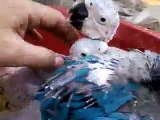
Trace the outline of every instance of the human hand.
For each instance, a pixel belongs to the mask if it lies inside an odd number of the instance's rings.
[[[23,66],[40,67],[59,66],[63,64],[63,60],[61,56],[57,54],[56,54],[52,51],[42,47],[32,45],[28,43],[23,40],[25,34],[28,30],[32,31],[39,27],[49,30],[55,35],[63,37],[66,40],[71,40],[76,39],[77,35],[74,29],[69,24],[61,13],[53,9],[38,3],[33,2],[29,0],[5,0],[5,2],[1,0],[0,3],[1,4],[0,11],[0,62],[0,66]]]

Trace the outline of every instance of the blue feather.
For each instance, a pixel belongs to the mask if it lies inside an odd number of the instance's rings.
[[[103,109],[99,108],[89,108],[87,109],[82,109],[74,111],[74,116],[75,120],[92,120],[98,117],[99,116],[100,116],[104,115],[103,111],[104,113]]]
[[[83,68],[81,69],[80,69],[75,72],[75,77],[76,75],[75,80],[77,78],[81,78],[86,77],[91,69],[87,68]]]
[[[107,117],[113,118],[111,119],[122,120],[129,120],[129,117],[121,113],[115,112],[111,114]]]
[[[88,64],[93,64],[103,62],[100,58],[93,56],[88,56],[77,59],[79,60],[73,60],[69,58],[65,58],[65,65],[55,71],[55,75],[59,74],[59,76],[52,79],[39,90],[37,96],[37,100],[39,100],[41,104],[41,112],[42,120],[129,120],[130,114],[127,114],[122,111],[119,111],[119,109],[128,103],[132,101],[136,100],[134,92],[143,86],[139,85],[141,84],[135,83],[131,80],[126,84],[117,84],[119,83],[110,84],[110,87],[105,86],[104,90],[102,86],[99,86],[88,81],[87,76],[91,73],[92,69],[88,67]],[[108,69],[109,66],[114,69],[109,69],[113,71],[115,70],[119,60],[112,60],[110,61],[103,60],[107,67],[104,69]],[[143,117],[136,115],[140,118],[144,118]],[[142,119],[136,119],[139,120],[144,120]],[[56,84],[55,88],[53,86]],[[143,119],[146,120],[148,119]]]

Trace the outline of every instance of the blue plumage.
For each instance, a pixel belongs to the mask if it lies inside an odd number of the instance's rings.
[[[125,84],[121,84],[121,80],[116,82],[112,82],[112,78],[115,74],[116,69],[119,67],[120,61],[114,58],[114,59],[107,60],[97,56],[85,56],[87,57],[82,57],[74,59],[68,58],[70,57],[65,58],[65,65],[55,71],[55,75],[44,85],[42,87],[37,94],[36,99],[40,101],[41,105],[40,111],[41,111],[42,120],[151,120],[144,116],[132,111],[127,111],[123,110],[123,106],[129,103],[137,100],[135,93],[138,89],[142,87],[143,84],[136,83],[131,79]],[[102,79],[97,77],[96,82],[94,77],[92,78],[88,76],[95,70],[107,70],[104,77],[106,77],[105,82],[103,81],[101,85],[95,84]]]

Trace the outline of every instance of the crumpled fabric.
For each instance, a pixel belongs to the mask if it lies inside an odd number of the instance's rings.
[[[33,72],[35,71],[31,69],[26,67],[0,67],[0,112],[13,112],[21,110],[25,107],[29,105],[29,103],[33,100],[32,98],[32,94],[33,96],[34,92],[37,92],[39,86],[43,83],[39,77]],[[42,78],[43,80],[43,77]]]
[[[160,18],[157,17],[160,16],[159,12],[156,12],[160,10],[160,5],[150,5],[143,0],[113,0],[115,4],[116,8],[118,11],[121,19],[128,21],[133,23],[144,27],[155,31],[158,32],[160,32]]]

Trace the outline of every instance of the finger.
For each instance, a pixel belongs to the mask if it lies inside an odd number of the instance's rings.
[[[2,34],[1,35],[1,42],[2,40],[0,47],[0,66],[23,66],[40,67],[52,67],[56,66],[58,67],[62,65],[63,63],[63,58],[60,56],[56,54],[52,51],[45,48],[39,46],[35,46],[26,42],[17,34],[10,30],[3,30]]]
[[[69,24],[65,18],[59,11],[55,10],[54,9],[37,3],[33,2],[32,7],[31,14],[30,12],[29,26],[32,27],[39,26],[48,30],[58,37],[59,37],[69,43],[71,42],[72,43],[78,38],[78,34],[74,28]]]

